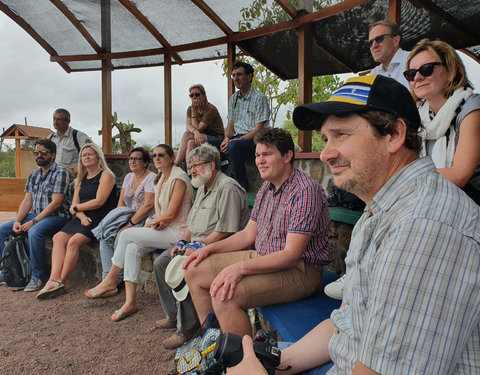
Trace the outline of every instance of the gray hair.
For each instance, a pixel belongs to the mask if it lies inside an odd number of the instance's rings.
[[[54,114],[62,114],[64,117],[65,121],[70,122],[70,114],[68,110],[61,108],[59,108],[55,110]]]
[[[215,170],[220,170],[220,154],[217,148],[208,143],[204,143],[199,146],[191,151],[188,155],[187,161],[189,165],[193,158],[197,158],[205,162],[210,162],[215,161]]]

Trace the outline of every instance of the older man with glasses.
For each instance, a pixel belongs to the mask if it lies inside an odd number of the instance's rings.
[[[380,21],[371,25],[369,29],[369,39],[367,43],[373,58],[375,62],[380,63],[377,67],[373,68],[370,75],[383,75],[394,79],[409,89],[408,83],[402,73],[405,69],[409,51],[404,51],[400,46],[402,39],[401,29],[397,24],[389,21]]]
[[[29,283],[24,290],[28,292],[38,291],[43,285],[44,281],[45,237],[55,235],[70,219],[69,209],[71,197],[69,193],[70,175],[68,171],[55,163],[56,151],[56,146],[54,142],[48,139],[40,139],[35,142],[34,158],[36,163],[39,167],[28,176],[25,191],[25,196],[17,211],[15,218],[0,227],[0,254],[4,253],[4,240],[14,233],[28,233],[30,252],[30,260],[32,275]],[[3,273],[0,273],[0,280],[3,280]]]

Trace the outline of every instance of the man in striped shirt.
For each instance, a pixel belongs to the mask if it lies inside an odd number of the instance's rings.
[[[261,176],[265,181],[257,195],[250,219],[245,229],[224,240],[213,243],[191,254],[185,263],[187,283],[200,321],[204,321],[209,313],[215,312],[223,332],[228,332],[242,335],[251,333],[250,323],[244,309],[265,305],[292,301],[303,298],[313,293],[321,283],[322,265],[330,262],[328,250],[329,216],[325,194],[319,183],[293,166],[294,154],[294,145],[290,134],[282,129],[275,128],[261,130],[255,137],[256,149],[256,164]]]
[[[333,366],[327,374],[480,374],[480,208],[462,191],[439,174],[430,157],[419,158],[421,143],[419,135],[420,119],[409,91],[395,80],[381,76],[365,76],[348,80],[327,102],[304,105],[296,108],[292,117],[296,126],[305,130],[319,129],[327,144],[320,157],[331,167],[336,185],[357,195],[367,204],[367,210],[355,226],[346,260],[347,270],[342,305],[301,340],[283,351],[281,367],[292,366],[285,374],[295,374],[333,360]],[[259,364],[245,359],[243,366]],[[258,368],[249,375],[263,373]],[[239,374],[240,367],[228,374]]]

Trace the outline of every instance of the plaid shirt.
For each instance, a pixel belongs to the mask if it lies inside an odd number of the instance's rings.
[[[228,120],[234,120],[235,135],[240,134],[245,134],[255,129],[255,124],[262,122],[268,122],[270,115],[270,111],[266,96],[262,93],[251,86],[246,95],[243,97],[240,90],[236,91],[231,97],[229,105]]]
[[[54,162],[43,177],[42,174],[42,169],[38,168],[31,173],[28,177],[25,189],[25,193],[32,193],[32,210],[37,215],[41,213],[52,201],[52,194],[65,194],[65,197],[62,203],[51,215],[70,218],[69,209],[71,203],[70,188],[70,175],[67,170],[59,166]]]
[[[304,250],[302,257],[305,263],[320,264],[326,264],[330,262],[328,246],[330,220],[325,193],[319,183],[314,180],[303,172],[294,167],[290,176],[277,191],[272,184],[267,181],[263,184],[257,195],[251,214],[251,219],[257,223],[257,234],[255,244],[258,253],[264,255],[285,249],[287,233],[293,233],[310,235],[311,239]]]

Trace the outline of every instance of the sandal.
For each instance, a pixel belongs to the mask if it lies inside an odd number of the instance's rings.
[[[54,280],[50,279],[54,284],[53,288],[50,289],[42,288],[38,294],[37,294],[36,298],[40,300],[51,298],[54,298],[64,293],[65,293],[65,286],[62,281],[63,280]]]
[[[123,312],[119,310],[115,310],[114,314],[111,317],[111,321],[114,322],[118,322],[125,319],[138,311],[138,309],[135,309],[129,312]],[[113,318],[116,314],[117,318]]]
[[[118,288],[101,293],[101,294],[97,292],[95,288],[94,288],[89,289],[84,291],[84,296],[89,299],[95,299],[106,298],[111,297],[117,295],[119,291]]]

